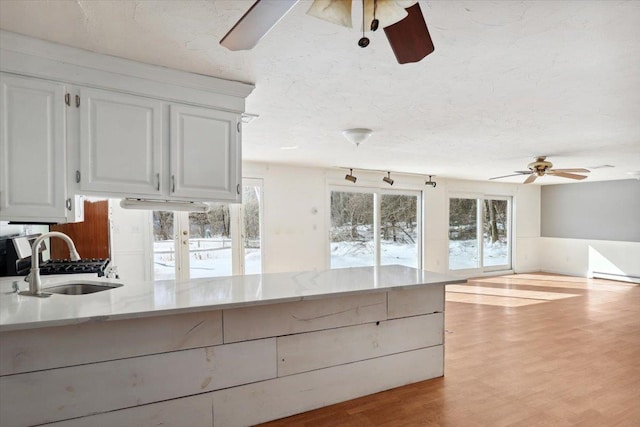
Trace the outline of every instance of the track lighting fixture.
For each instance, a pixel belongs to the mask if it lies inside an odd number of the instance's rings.
[[[390,178],[390,172],[387,172],[388,175],[385,177],[383,177],[383,181],[389,184],[389,185],[393,185],[394,181],[394,180]]]
[[[432,181],[432,175],[428,175],[429,178],[428,181],[425,181],[425,185],[431,186],[431,187],[435,188],[436,186],[436,182],[434,181]]]
[[[356,183],[357,177],[353,176],[353,169],[350,169],[350,170],[349,174],[345,175],[345,180],[349,181],[353,183]]]

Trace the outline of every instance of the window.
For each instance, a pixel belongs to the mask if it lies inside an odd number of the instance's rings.
[[[420,192],[400,192],[377,190],[346,191],[336,188],[331,194],[330,257],[330,268],[399,264],[417,268],[421,266],[420,254],[421,228],[419,220]]]
[[[153,235],[154,241],[153,250],[154,280],[228,276],[233,274],[258,273],[262,272],[261,229],[262,185],[260,180],[247,179],[243,181],[243,205],[216,203],[210,204],[211,208],[207,213],[153,211]]]
[[[381,265],[399,264],[417,268],[420,264],[419,260],[418,229],[418,196],[398,194],[382,194],[380,206],[381,250]]]
[[[509,198],[501,198],[481,197],[479,198],[450,198],[449,203],[449,270],[477,269],[486,271],[490,270],[511,269],[511,215]]]
[[[253,185],[245,182],[243,197],[243,211],[244,233],[242,237],[244,249],[244,274],[258,274],[262,272],[261,230],[261,215],[262,193],[262,186],[254,181]]]

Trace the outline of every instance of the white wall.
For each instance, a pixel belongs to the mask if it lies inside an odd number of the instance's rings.
[[[513,260],[513,270],[519,273],[536,271],[540,270],[538,252],[538,242],[540,235],[540,186],[514,184],[444,179],[437,179],[438,183],[436,189],[425,189],[425,205],[426,212],[425,245],[426,257],[424,261],[424,269],[439,272],[448,272],[448,199],[457,195],[476,196],[513,196],[513,229],[514,237]]]
[[[111,232],[111,250],[112,264],[116,266],[120,277],[124,279],[137,280],[148,280],[152,279],[150,259],[153,255],[152,246],[151,224],[152,219],[151,212],[146,210],[138,210],[122,209],[119,204],[119,200],[109,199],[109,212]]]
[[[540,238],[540,260],[541,270],[554,273],[573,275],[585,277],[592,277],[594,271],[604,273],[640,277],[640,242],[628,242],[576,239],[552,238]]]
[[[248,177],[263,178],[264,187],[263,236],[262,246],[264,253],[264,272],[298,271],[324,269],[329,267],[328,245],[329,227],[329,196],[328,185],[339,185],[375,187],[389,189],[388,185],[381,182],[382,173],[353,172],[358,178],[357,185],[352,185],[344,180],[345,170],[290,166],[246,162],[243,167],[243,176]],[[441,179],[436,177],[437,188],[425,187],[423,177],[395,175],[394,189],[423,190],[426,219],[424,226],[424,268],[435,272],[447,272],[448,264],[448,195],[454,193],[499,196],[512,196],[514,201],[514,230],[515,234],[514,267],[516,272],[536,271],[540,269],[538,254],[538,245],[540,225],[540,187],[512,184]]]
[[[325,218],[327,214],[325,195],[326,174],[323,169],[268,165],[266,164],[244,164],[243,169],[243,176],[247,178],[263,178],[263,227],[262,234],[263,272],[301,271],[325,269],[326,248],[321,243],[326,236]]]
[[[517,273],[543,271],[588,277],[595,271],[640,276],[640,243],[540,237],[541,186],[445,179],[436,177],[437,188],[425,187],[423,178],[408,176],[395,176],[396,182],[393,187],[424,191],[423,206],[426,217],[424,225],[424,269],[446,273],[448,261],[447,233],[448,227],[448,197],[459,195],[513,196],[514,230],[513,270]],[[245,163],[243,176],[263,179],[264,194],[262,247],[264,272],[301,271],[326,269],[329,265],[328,240],[329,231],[329,185],[355,186],[343,180],[346,171],[339,170],[257,163]],[[113,234],[114,261],[118,267],[122,277],[144,279],[151,276],[146,264],[141,264],[150,256],[149,214],[145,211],[129,211],[120,209],[116,206],[112,212],[114,223]],[[381,182],[381,174],[353,171],[358,178],[357,186],[390,188]]]
[[[263,180],[263,226],[262,235],[263,269],[264,273],[318,270],[329,268],[329,186],[390,188],[380,180],[384,174],[353,171],[359,179],[355,185],[343,180],[346,170],[327,169],[247,162],[243,166],[243,177],[248,178],[259,178]],[[513,267],[517,273],[541,270],[538,249],[540,222],[540,187],[500,183],[441,179],[436,177],[437,188],[426,187],[422,177],[396,174],[393,189],[423,190],[423,208],[425,213],[423,267],[428,270],[446,273],[448,268],[448,196],[459,194],[485,196],[513,196],[515,241]],[[148,211],[123,210],[116,205],[112,205],[112,239],[114,263],[118,266],[121,277],[142,280],[149,278],[148,261],[142,266],[141,262],[151,256],[149,219]]]

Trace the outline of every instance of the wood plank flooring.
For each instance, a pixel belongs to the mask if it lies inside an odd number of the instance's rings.
[[[640,426],[640,286],[627,283],[544,274],[523,274],[471,280],[452,295],[469,296],[465,302],[447,300],[445,318],[446,334],[445,376],[349,401],[268,423],[263,426],[515,426]],[[540,299],[534,304],[516,306],[496,303],[496,298],[518,299],[518,290],[572,295],[562,299]],[[490,296],[493,303],[482,303],[482,297]],[[536,294],[524,292],[525,300]]]

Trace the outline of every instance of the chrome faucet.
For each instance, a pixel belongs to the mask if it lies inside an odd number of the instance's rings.
[[[29,286],[29,290],[19,292],[20,295],[34,296],[39,297],[48,297],[52,294],[41,292],[41,283],[38,250],[41,242],[45,239],[51,237],[58,237],[65,241],[69,249],[70,255],[70,259],[75,261],[80,260],[80,257],[71,238],[62,232],[52,232],[44,233],[35,240],[32,246],[31,266],[30,273],[28,277]]]

